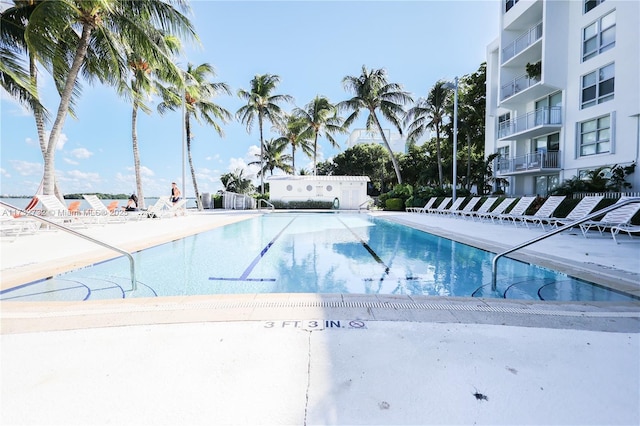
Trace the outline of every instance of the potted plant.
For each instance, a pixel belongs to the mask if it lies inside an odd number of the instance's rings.
[[[530,79],[539,80],[541,75],[541,61],[536,62],[532,64],[533,63],[527,63],[526,66],[526,71],[527,75]]]

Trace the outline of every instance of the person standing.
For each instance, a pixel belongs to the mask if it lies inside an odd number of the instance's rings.
[[[180,200],[181,194],[181,193],[176,183],[174,182],[172,182],[171,197],[171,201],[174,205],[175,204]]]

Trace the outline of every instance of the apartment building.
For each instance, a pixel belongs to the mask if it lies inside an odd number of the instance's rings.
[[[487,48],[487,105],[485,155],[500,153],[493,165],[494,176],[507,180],[508,186],[502,188],[506,193],[515,195],[530,194],[546,195],[565,180],[587,176],[589,172],[602,167],[606,170],[615,165],[638,164],[640,145],[640,1],[613,0],[501,0],[500,36]],[[633,191],[640,191],[640,167],[626,180],[633,185]]]

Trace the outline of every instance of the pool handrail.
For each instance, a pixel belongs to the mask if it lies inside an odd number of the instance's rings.
[[[258,210],[261,210],[261,204],[263,201],[272,212],[275,208],[273,204],[268,201],[264,199],[258,199],[257,202],[257,206]]]
[[[591,213],[588,215],[562,226],[542,235],[522,243],[496,255],[492,261],[492,275],[491,290],[495,292],[497,285],[497,262],[499,258],[525,247],[576,226],[582,223],[617,209],[628,204],[636,203],[640,203],[640,197],[633,197],[616,203],[599,210]]]
[[[79,232],[75,230],[50,220],[2,201],[0,201],[0,205],[7,207],[12,210],[16,211],[40,221],[44,222],[61,230],[89,241],[120,253],[124,255],[129,259],[130,265],[130,273],[131,277],[132,291],[137,291],[137,283],[135,271],[135,262],[133,257],[129,252]]]

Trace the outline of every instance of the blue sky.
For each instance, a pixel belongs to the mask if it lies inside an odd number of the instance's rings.
[[[386,69],[390,82],[398,83],[416,99],[426,94],[436,81],[473,73],[485,59],[487,45],[497,36],[500,5],[498,0],[452,1],[213,1],[197,0],[191,2],[193,23],[200,38],[200,46],[186,46],[185,52],[177,61],[184,69],[188,63],[199,64],[207,62],[215,67],[217,75],[213,80],[228,83],[234,96],[220,96],[214,100],[234,114],[244,103],[235,94],[239,88],[248,89],[250,80],[257,74],[277,74],[282,79],[276,93],[293,95],[296,104],[282,106],[287,112],[296,106],[303,107],[317,95],[324,95],[335,103],[352,97],[342,87],[342,77],[359,75],[362,67]],[[110,193],[135,192],[131,143],[131,105],[108,87],[85,85],[76,109],[77,118],[68,117],[56,152],[56,169],[63,193],[103,192]],[[41,180],[43,164],[33,118],[2,91],[0,143],[0,195],[29,195],[35,192]],[[225,137],[220,138],[211,127],[194,125],[192,151],[200,192],[213,192],[222,188],[219,176],[244,167],[246,175],[256,174],[246,163],[259,159],[259,137],[257,124],[249,134],[243,124],[233,121],[224,126]],[[153,102],[154,113],[139,115],[138,132],[145,196],[167,195],[172,181],[182,182],[182,133],[180,112],[158,115]],[[45,104],[54,114],[59,102],[51,84],[45,81],[41,89]],[[337,150],[321,140],[318,159],[327,159],[341,152],[347,139],[347,135],[338,137],[341,147]],[[311,170],[311,160],[297,153],[295,165]],[[187,168],[187,196],[193,195],[190,175]],[[365,126],[363,120],[351,129]],[[276,136],[267,132],[265,138]]]

